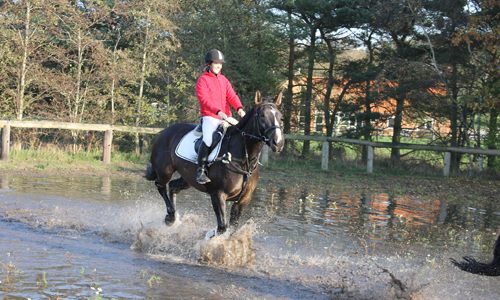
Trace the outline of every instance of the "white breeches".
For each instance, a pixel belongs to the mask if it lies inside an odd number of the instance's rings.
[[[201,119],[203,119],[202,126],[203,136],[203,140],[208,147],[210,147],[212,143],[212,136],[213,134],[221,123],[225,121],[215,118],[208,116],[206,116]]]

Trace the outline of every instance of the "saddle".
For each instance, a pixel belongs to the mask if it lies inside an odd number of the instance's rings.
[[[224,133],[220,131],[220,128],[218,128],[212,135],[212,143],[210,147],[208,149],[208,153],[211,153],[219,143]],[[195,140],[194,145],[195,152],[198,154],[200,145],[203,140],[203,136],[201,136]],[[195,136],[196,134],[196,128],[195,130]]]
[[[196,129],[193,129],[184,136],[179,143],[176,148],[175,153],[178,157],[197,164],[198,151],[202,138],[196,133]],[[222,137],[224,136],[227,129],[230,125],[228,122],[223,122],[219,127],[213,134],[213,141],[211,147],[209,148],[209,152],[208,163],[213,162],[218,156],[221,146]],[[238,122],[234,119],[233,119],[236,123]]]
[[[208,152],[211,153],[219,143],[221,139],[225,134],[230,125],[235,125],[239,122],[237,120],[231,117],[228,117],[225,122],[221,123],[215,132],[213,133],[212,138],[212,143],[210,147]],[[197,154],[201,143],[203,139],[202,125],[203,119],[200,119],[200,122],[194,130],[194,132],[195,136],[199,136],[200,137],[195,140],[194,149],[195,147],[195,151]]]

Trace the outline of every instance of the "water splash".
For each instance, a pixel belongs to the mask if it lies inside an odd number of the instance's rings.
[[[203,241],[199,243],[200,249],[200,261],[211,264],[216,264],[230,266],[240,266],[255,262],[255,257],[258,249],[253,248],[253,237],[257,231],[257,227],[253,220],[249,220],[247,223],[237,229],[233,234],[229,236],[226,234],[217,236],[207,241]]]

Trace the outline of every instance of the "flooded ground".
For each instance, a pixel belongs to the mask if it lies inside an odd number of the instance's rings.
[[[153,183],[140,179],[97,177],[37,177],[0,175],[0,299],[303,299],[500,299],[498,279],[469,274],[458,270],[449,263],[449,257],[474,256],[483,261],[491,259],[492,247],[500,229],[500,209],[498,202],[480,203],[469,201],[449,203],[444,199],[426,199],[392,196],[391,192],[374,194],[340,193],[333,190],[310,190],[306,187],[287,189],[260,185],[253,195],[252,203],[244,213],[239,230],[231,237],[220,237],[205,242],[205,233],[217,227],[209,197],[192,189],[180,193],[177,204],[179,219],[171,228],[163,225],[166,209]]]

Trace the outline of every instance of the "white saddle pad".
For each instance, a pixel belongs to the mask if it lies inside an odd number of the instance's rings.
[[[197,158],[198,156],[194,148],[195,140],[200,137],[194,134],[194,129],[185,135],[181,140],[176,149],[175,154],[179,157],[188,161],[195,163],[197,163]],[[220,141],[217,145],[209,155],[208,162],[214,161],[217,157],[221,147],[222,137]]]

